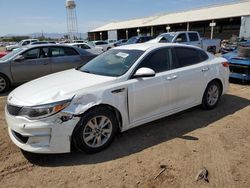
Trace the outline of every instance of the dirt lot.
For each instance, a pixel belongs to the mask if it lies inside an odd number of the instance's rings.
[[[95,154],[90,155],[75,152],[70,154],[56,155],[29,155],[20,151],[10,140],[8,136],[3,110],[6,98],[3,94],[0,98],[0,169],[0,187],[66,187],[156,187],[220,187],[250,187],[250,86],[243,85],[231,84],[229,93],[223,97],[217,108],[211,111],[204,111],[198,107],[194,108],[182,113],[150,123],[118,135],[113,144],[105,151]],[[203,166],[207,168],[209,172],[209,183],[202,181],[195,182],[195,177],[197,173]],[[166,165],[166,170],[159,175],[161,170],[159,165]]]

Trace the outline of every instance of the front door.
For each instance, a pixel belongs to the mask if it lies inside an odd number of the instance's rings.
[[[140,68],[145,67],[150,68],[156,72],[156,74],[154,77],[146,78],[132,78],[130,83],[128,86],[128,94],[129,116],[130,122],[133,123],[139,122],[148,119],[166,112],[166,111],[171,109],[170,98],[170,91],[168,87],[165,83],[165,76],[166,78],[168,73],[169,67],[169,53],[168,55],[169,50],[167,47],[162,49],[158,49],[147,56],[139,65],[134,72]]]
[[[29,81],[46,75],[51,73],[51,68],[50,59],[48,56],[48,48],[44,47],[40,48],[33,48],[26,51],[21,54],[22,55],[24,59],[21,61],[15,61],[11,62],[11,70],[14,82],[17,83],[21,83]]]

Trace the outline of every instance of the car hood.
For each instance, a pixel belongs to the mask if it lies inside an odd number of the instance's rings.
[[[86,73],[73,69],[70,70],[64,71],[49,75],[29,82],[17,88],[9,94],[8,99],[8,103],[19,106],[32,106],[51,103],[60,101],[70,99],[79,93],[87,92],[90,89],[94,89],[99,86],[104,86],[118,79],[114,77],[103,76]]]

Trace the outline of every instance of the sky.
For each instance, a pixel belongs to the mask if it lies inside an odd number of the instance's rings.
[[[235,2],[240,0],[75,0],[77,6],[76,8],[79,32],[84,33],[103,25],[115,21],[119,21],[148,16],[157,15],[163,13],[165,13],[186,10],[212,5]],[[0,0],[0,37],[9,34],[29,34],[38,32],[51,33],[64,33],[67,31],[66,16],[65,0]]]

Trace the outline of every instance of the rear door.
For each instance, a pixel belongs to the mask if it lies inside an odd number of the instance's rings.
[[[82,62],[81,58],[79,54],[75,49],[70,47],[52,46],[50,49],[51,65],[52,73],[62,71],[68,69],[74,68],[80,66]]]
[[[24,58],[22,61],[15,61],[11,62],[11,70],[14,81],[14,82],[18,83],[22,83],[51,73],[51,68],[50,59],[48,56],[48,48],[46,47],[40,47],[29,49],[21,54]]]
[[[173,61],[171,67],[171,75],[169,78],[169,83],[171,83],[171,88],[172,104],[174,109],[180,109],[192,106],[201,102],[202,98],[207,82],[210,70],[208,62],[205,60],[209,58],[206,53],[198,49],[190,47],[176,47],[172,49],[173,57]]]

